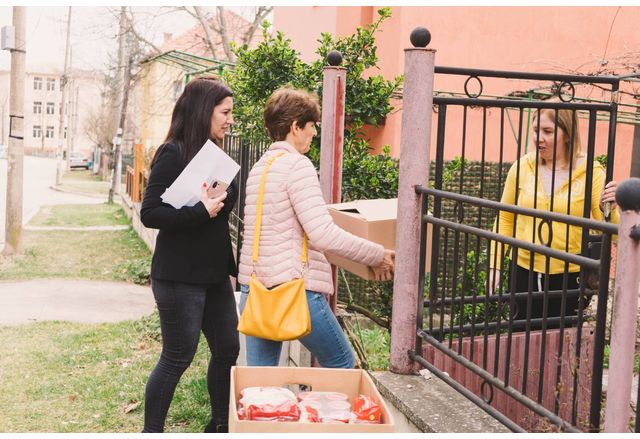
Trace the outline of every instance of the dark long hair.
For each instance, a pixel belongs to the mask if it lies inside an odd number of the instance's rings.
[[[221,81],[212,77],[202,77],[193,80],[186,85],[183,92],[174,106],[170,126],[164,143],[172,143],[178,146],[184,164],[188,163],[197,153],[210,136],[211,128],[211,119],[214,107],[227,97],[233,96],[232,90]],[[156,159],[161,151],[162,147],[157,149],[151,164],[151,168],[155,163]],[[217,143],[219,139],[210,139]]]

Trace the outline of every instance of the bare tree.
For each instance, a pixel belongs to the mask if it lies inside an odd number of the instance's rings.
[[[110,148],[112,138],[115,131],[115,119],[111,116],[112,112],[114,95],[107,84],[110,78],[105,78],[103,86],[102,99],[101,105],[93,107],[88,116],[87,121],[84,127],[85,133],[92,142],[103,149]]]
[[[122,34],[128,49],[128,54],[125,62],[120,60],[114,53],[111,57],[108,68],[103,82],[102,103],[101,107],[91,113],[88,124],[85,128],[86,135],[106,153],[108,161],[115,160],[113,140],[117,127],[120,123],[120,116],[116,117],[123,110],[128,121],[131,110],[130,106],[123,107],[124,90],[132,89],[140,78],[140,60],[158,54],[162,51],[140,30],[144,21],[135,15],[131,7],[124,7],[124,12],[121,8],[107,8],[114,20],[114,26],[118,26],[118,37]],[[123,140],[133,138],[132,132],[136,129],[135,125],[125,121],[126,132],[122,136]],[[101,167],[103,179],[107,178],[106,172],[111,165]],[[122,68],[128,69],[126,74],[118,79],[118,72],[122,75]],[[121,28],[119,23],[123,11],[124,14]],[[129,79],[123,82],[122,77]]]
[[[225,8],[221,6],[217,6],[214,12],[198,6],[190,7],[185,6],[176,8],[186,12],[199,21],[205,33],[204,39],[213,57],[217,57],[215,47],[221,45],[227,61],[235,62],[236,58],[232,50],[231,45],[234,33],[231,24],[227,22],[227,14]],[[273,10],[273,6],[259,6],[253,8],[252,17],[239,37],[235,42],[241,45],[250,43],[256,31],[262,22],[268,15]]]

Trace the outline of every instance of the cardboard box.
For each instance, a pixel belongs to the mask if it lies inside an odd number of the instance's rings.
[[[355,235],[383,245],[386,249],[395,249],[396,237],[397,198],[391,199],[357,200],[352,202],[332,204],[328,206],[330,214],[337,225],[347,231]],[[370,267],[336,255],[328,251],[325,255],[330,263],[340,267],[366,280],[374,280],[374,274]],[[427,249],[425,265],[427,273],[429,271],[431,255],[431,234],[432,226],[428,223],[427,230]],[[416,234],[416,239],[419,239],[419,230]]]
[[[229,433],[357,433],[389,433],[394,432],[395,424],[385,403],[366,371],[355,369],[342,369],[287,367],[250,367],[234,366],[231,371],[230,403],[229,414]],[[381,424],[343,424],[284,422],[274,422],[239,420],[237,412],[237,402],[240,397],[240,392],[243,388],[258,386],[284,386],[287,385],[304,385],[315,391],[335,391],[347,394],[352,405],[358,395],[362,394],[370,397],[381,406],[382,411]]]

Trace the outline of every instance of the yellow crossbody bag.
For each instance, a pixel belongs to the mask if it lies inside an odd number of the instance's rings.
[[[274,341],[284,341],[297,339],[311,333],[311,322],[304,284],[303,276],[307,265],[307,245],[308,237],[304,234],[302,253],[302,273],[301,277],[276,286],[270,289],[266,288],[256,277],[255,267],[258,257],[264,190],[267,172],[274,160],[285,154],[283,153],[268,160],[261,178],[257,204],[256,220],[253,243],[253,252],[252,256],[253,270],[250,280],[248,297],[238,324],[238,331],[244,334]]]

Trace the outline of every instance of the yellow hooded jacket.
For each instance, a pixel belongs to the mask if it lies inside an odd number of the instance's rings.
[[[500,202],[543,211],[550,211],[551,197],[545,193],[538,174],[536,194],[536,151],[527,154],[511,166],[506,179],[501,201]],[[583,217],[584,212],[586,168],[585,159],[572,172],[571,181],[566,181],[559,187],[554,188],[553,212]],[[518,239],[543,245],[547,242],[549,235],[549,226],[541,225],[542,242],[537,231],[542,219],[518,214],[516,220],[516,227],[514,235],[514,214],[500,210],[497,222],[497,228],[500,234]],[[581,253],[582,227],[569,225],[558,222],[552,222],[552,237],[551,248],[575,254]],[[593,168],[591,199],[591,218],[604,221],[604,216],[599,206],[600,199],[605,183],[605,169],[595,160]],[[541,254],[534,253],[533,271],[545,274],[546,257]],[[565,272],[565,262],[558,259],[550,258],[549,274],[559,274]],[[517,264],[526,269],[530,269],[530,252],[519,248]],[[494,268],[496,249],[500,243],[493,242],[490,265]],[[575,264],[569,264],[568,272],[580,272],[580,267]],[[611,212],[611,222],[618,223],[618,214],[617,209]],[[518,196],[516,201],[516,179],[519,166]],[[569,187],[571,192],[569,203]],[[505,245],[505,255],[508,250]],[[569,242],[567,250],[567,238]]]

